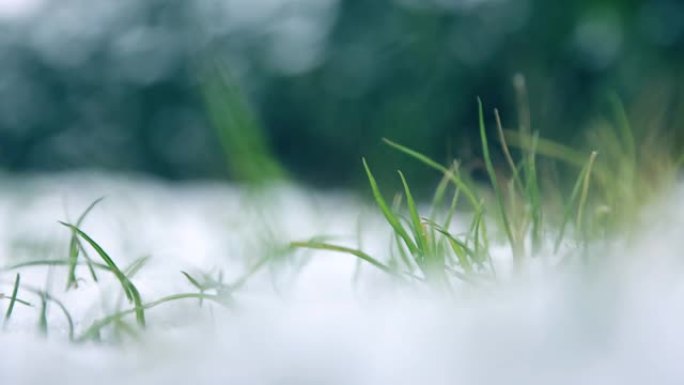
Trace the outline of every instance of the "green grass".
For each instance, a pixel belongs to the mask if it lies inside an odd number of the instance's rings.
[[[68,338],[76,342],[137,338],[147,325],[147,312],[170,302],[191,300],[198,302],[197,312],[209,301],[228,308],[232,307],[234,295],[253,275],[277,261],[279,256],[301,249],[319,250],[344,254],[386,274],[401,285],[428,285],[439,290],[454,291],[461,285],[484,285],[497,281],[501,275],[500,267],[493,259],[493,245],[509,247],[513,274],[521,271],[535,258],[548,258],[552,266],[573,259],[585,264],[594,244],[613,237],[628,237],[638,225],[642,210],[674,181],[684,161],[684,155],[659,150],[657,140],[647,141],[636,135],[619,100],[611,95],[610,104],[613,120],[598,120],[588,140],[592,147],[580,149],[553,142],[532,129],[526,100],[518,100],[520,121],[516,130],[505,129],[499,110],[492,110],[493,128],[489,125],[485,105],[479,98],[476,105],[482,158],[488,179],[485,183],[475,182],[456,159],[444,165],[415,150],[388,139],[382,140],[386,145],[420,163],[440,177],[429,205],[417,200],[411,182],[402,171],[396,172],[401,191],[389,191],[381,186],[366,159],[361,161],[373,201],[391,233],[387,250],[381,255],[373,255],[358,247],[336,244],[324,237],[293,242],[256,260],[243,276],[230,283],[224,282],[222,271],[194,272],[181,271],[175,279],[186,280],[196,292],[185,292],[154,299],[144,298],[135,283],[137,274],[144,269],[149,258],[142,256],[123,268],[90,234],[83,231],[83,225],[101,198],[89,205],[74,223],[59,222],[69,230],[70,238],[65,258],[32,260],[1,267],[0,272],[17,272],[12,282],[0,282],[10,288],[10,296],[0,295],[0,303],[7,303],[2,328],[7,327],[19,303],[36,313],[39,332],[47,336],[51,330],[48,314],[54,307],[61,312],[68,326]],[[86,326],[73,318],[71,311],[49,289],[49,283],[40,289],[23,283],[20,271],[31,268],[62,269],[66,272],[65,290],[80,290],[79,283],[89,280],[98,285],[108,275],[118,284],[115,294],[128,302]],[[235,112],[223,111],[217,103],[212,110],[227,143],[240,132],[239,126],[256,124],[234,92],[211,88],[206,90],[209,94],[226,92],[225,101]],[[272,160],[264,147],[254,156],[261,161],[242,176],[251,181],[282,175],[278,168],[271,168]],[[559,169],[572,176],[569,183],[557,182],[542,170]],[[252,144],[242,144],[247,147],[235,151],[238,158],[251,156],[244,150]],[[208,95],[208,100],[221,101],[222,97]],[[264,239],[271,239],[270,230]]]
[[[217,135],[233,179],[257,185],[286,177],[285,172],[272,154],[264,131],[237,84],[224,66],[218,63],[210,63],[204,67],[201,89],[209,119]]]
[[[18,298],[18,293],[20,285],[21,279],[21,274],[17,273],[16,277],[12,291],[9,304],[5,313],[3,325],[7,323],[11,317],[13,313],[14,307],[16,303],[21,303],[27,306],[31,306],[29,303]]]
[[[97,282],[98,278],[93,267],[93,263],[86,250],[81,243],[79,238],[75,232],[72,232],[69,245],[69,270],[67,282],[67,289],[78,286],[78,282],[75,273],[78,262],[79,253],[82,253],[86,261],[90,273],[93,280]],[[91,203],[83,212],[76,221],[75,227],[79,229],[82,225],[84,220],[96,205],[105,198],[101,197]]]
[[[101,337],[101,333],[104,328],[114,323],[120,322],[128,315],[137,314],[142,310],[150,309],[166,303],[189,299],[196,299],[211,300],[225,307],[226,303],[224,296],[197,293],[181,293],[164,297],[148,303],[142,304],[133,308],[119,311],[96,321],[77,338],[74,341],[81,342],[92,340],[99,340]],[[117,324],[120,326],[125,324]]]
[[[53,269],[62,268],[66,270],[67,284],[65,290],[80,290],[77,282],[85,280],[77,277],[79,267],[87,268],[90,277],[96,285],[100,281],[94,271],[112,274],[120,286],[125,298],[132,304],[131,308],[116,311],[96,321],[81,331],[77,329],[75,320],[66,305],[46,289],[37,288],[22,282],[21,274],[17,273],[12,288],[11,296],[6,297],[0,292],[0,300],[9,299],[3,320],[3,329],[5,329],[15,311],[16,304],[20,304],[36,309],[38,333],[47,336],[51,327],[48,322],[51,303],[63,313],[67,326],[68,339],[75,342],[102,341],[103,332],[110,331],[113,336],[125,336],[137,338],[139,331],[147,326],[145,311],[171,302],[195,299],[200,300],[200,305],[205,301],[211,301],[221,306],[230,308],[232,304],[232,293],[243,285],[248,278],[266,265],[268,260],[261,260],[242,277],[238,279],[232,284],[224,284],[221,273],[217,279],[212,278],[212,274],[204,274],[198,279],[185,272],[180,272],[199,292],[178,293],[153,300],[145,303],[132,278],[144,267],[149,257],[140,257],[122,269],[101,245],[77,226],[64,222],[59,222],[71,231],[71,236],[68,248],[67,258],[50,260],[33,260],[10,265],[0,268],[0,273],[31,268],[48,268],[48,288]],[[77,223],[81,224],[101,198],[91,204],[78,219]],[[34,307],[30,302],[19,297],[20,293],[34,295],[39,306]],[[97,254],[103,263],[95,262],[88,257],[88,246]],[[133,315],[137,324],[137,328],[129,324],[126,319]]]
[[[103,260],[109,269],[120,283],[126,297],[129,301],[133,302],[135,306],[134,310],[138,324],[143,328],[145,325],[145,315],[140,294],[137,288],[123,271],[120,270],[114,261],[98,243],[77,227],[68,223],[60,222],[65,226],[71,229],[73,233],[87,242],[97,253]]]
[[[403,173],[399,171],[402,188],[390,207],[366,160],[362,160],[374,202],[391,229],[393,241],[388,261],[358,249],[328,243],[310,242],[293,242],[293,247],[321,249],[349,254],[389,274],[414,277],[418,281],[449,288],[458,282],[477,283],[493,279],[498,275],[492,259],[490,237],[495,237],[497,245],[508,245],[515,270],[521,270],[532,258],[547,258],[558,263],[577,256],[586,256],[593,244],[611,237],[629,236],[629,229],[637,225],[643,208],[674,182],[682,164],[682,155],[673,158],[665,151],[658,151],[657,145],[639,146],[624,109],[616,96],[608,98],[615,118],[612,123],[605,122],[590,135],[590,149],[575,149],[541,137],[540,133],[530,131],[529,111],[518,111],[523,120],[516,131],[504,129],[498,109],[493,112],[500,149],[497,153],[503,161],[495,162],[482,100],[477,100],[478,122],[483,160],[489,180],[488,184],[478,184],[459,172],[458,162],[445,166],[419,152],[388,139],[382,140],[390,147],[441,173],[442,177],[435,190],[428,215],[422,214]],[[571,190],[564,189],[565,184],[548,185],[553,179],[539,171],[539,161],[575,175]],[[453,220],[469,224],[465,233],[457,234],[449,230]],[[464,196],[468,206],[466,210],[456,210],[460,196]],[[444,201],[450,187],[454,190],[451,202],[446,208]],[[515,160],[510,145],[519,150],[519,159]],[[526,101],[519,102],[520,108],[528,108]]]

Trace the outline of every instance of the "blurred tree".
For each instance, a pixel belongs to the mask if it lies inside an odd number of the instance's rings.
[[[684,113],[684,4],[677,0],[589,0],[561,3],[538,0],[488,0],[466,1],[424,0],[285,0],[266,2],[208,0],[93,3],[66,0],[61,5],[48,4],[36,17],[0,22],[0,166],[9,171],[54,170],[87,167],[146,172],[169,178],[239,177],[240,170],[225,164],[225,155],[250,157],[238,142],[246,137],[261,138],[260,149],[272,147],[276,158],[299,180],[323,186],[364,182],[359,159],[366,155],[381,179],[403,168],[411,181],[437,177],[379,143],[384,136],[446,161],[449,157],[473,158],[478,156],[475,97],[483,97],[490,124],[492,107],[499,107],[506,127],[516,127],[518,117],[511,77],[520,72],[527,77],[532,126],[545,136],[570,143],[579,141],[596,116],[605,114],[605,95],[614,90],[624,101],[635,128],[650,132],[657,129],[673,138],[672,145],[682,144]],[[260,125],[242,125],[226,137],[216,117],[232,108],[217,97],[208,99],[199,71],[207,60],[220,60],[244,93],[237,98],[246,100]],[[249,127],[262,127],[265,135],[252,133]],[[268,152],[257,151],[256,158]]]

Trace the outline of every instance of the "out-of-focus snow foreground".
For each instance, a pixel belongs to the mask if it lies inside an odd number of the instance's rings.
[[[89,215],[82,226],[122,266],[148,254],[151,259],[133,279],[145,302],[175,293],[196,291],[180,272],[222,274],[225,282],[231,283],[270,252],[275,259],[233,294],[234,304],[228,311],[207,303],[200,308],[196,299],[170,303],[148,310],[148,329],[139,339],[119,344],[69,343],[63,316],[55,305],[48,308],[48,336],[38,333],[40,299],[21,289],[18,295],[34,304],[32,308],[18,304],[0,337],[0,384],[189,384],[497,384],[680,384],[684,378],[684,287],[682,255],[684,248],[684,187],[672,192],[646,213],[642,232],[612,246],[603,263],[591,270],[543,266],[485,289],[464,288],[448,299],[432,292],[396,287],[371,268],[344,254],[316,252],[277,256],[278,245],[322,235],[340,236],[336,241],[358,247],[357,228],[364,251],[383,256],[391,238],[373,209],[345,193],[315,193],[288,186],[266,193],[216,183],[174,184],[130,177],[73,174],[16,180],[6,176],[0,196],[0,267],[33,259],[67,258],[70,232],[57,221],[74,221],[95,198],[106,197]],[[129,308],[115,280],[101,273],[101,283],[93,283],[85,267],[78,267],[79,289],[65,291],[66,268],[41,266],[20,268],[23,284],[46,290],[63,301],[76,320],[77,333],[117,308]],[[17,271],[1,271],[0,291],[9,297]],[[4,313],[8,298],[0,301]]]

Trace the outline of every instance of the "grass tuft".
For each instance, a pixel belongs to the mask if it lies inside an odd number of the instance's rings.
[[[66,285],[67,289],[78,286],[78,281],[76,277],[76,269],[78,262],[79,252],[84,249],[75,233],[72,233],[69,244],[69,260],[67,281]],[[101,197],[92,202],[82,213],[77,220],[75,226],[80,229],[84,220],[96,205],[105,198]],[[98,279],[92,264],[91,260],[84,250],[84,256],[92,278],[96,283]]]
[[[645,145],[630,125],[627,112],[616,96],[609,98],[614,123],[598,122],[591,135],[591,151],[575,149],[541,137],[538,131],[532,131],[524,78],[516,77],[519,122],[517,131],[505,130],[498,110],[494,110],[497,137],[500,147],[490,145],[482,100],[477,99],[478,127],[488,183],[479,185],[454,161],[444,165],[419,152],[387,139],[383,143],[442,174],[429,206],[422,206],[405,175],[398,170],[401,189],[392,195],[382,191],[366,160],[362,161],[374,202],[392,232],[387,259],[372,255],[361,249],[333,244],[322,237],[283,245],[255,262],[241,277],[229,284],[224,283],[222,271],[192,273],[180,272],[197,292],[174,294],[145,303],[132,279],[148,263],[149,257],[138,258],[122,269],[100,245],[81,229],[85,219],[102,198],[90,203],[74,224],[59,222],[71,231],[68,256],[63,259],[28,261],[0,268],[0,272],[36,267],[65,268],[67,272],[66,290],[78,289],[77,268],[86,265],[94,282],[99,281],[96,271],[114,275],[131,307],[106,315],[81,332],[66,307],[46,289],[37,289],[21,283],[21,275],[17,272],[2,327],[8,324],[17,303],[32,306],[18,296],[20,291],[36,296],[40,302],[38,313],[38,330],[46,336],[49,330],[48,315],[50,308],[59,308],[67,321],[70,341],[100,341],[108,330],[114,338],[138,338],[146,325],[146,311],[163,304],[187,299],[215,303],[228,308],[232,303],[232,294],[264,267],[276,261],[276,256],[289,254],[292,248],[329,251],[353,256],[359,266],[369,264],[403,283],[424,283],[451,293],[457,284],[476,285],[494,282],[501,273],[492,256],[492,244],[500,239],[510,248],[515,272],[520,270],[533,256],[546,255],[556,264],[578,255],[586,255],[593,242],[615,234],[623,235],[626,224],[635,223],[641,209],[676,176],[684,160],[684,155],[674,156],[655,151],[653,145]],[[217,103],[210,108],[225,147],[246,127],[257,125],[232,83],[227,85],[207,85],[208,100],[223,101],[229,108],[225,112]],[[258,130],[253,129],[254,137],[236,145],[236,159],[251,159],[247,147],[257,142],[259,165],[234,172],[251,181],[282,175],[279,168],[275,168]],[[564,184],[549,187],[544,171],[548,161],[572,175],[566,192]],[[555,236],[549,250],[542,249],[549,235]],[[94,250],[102,262],[95,261],[87,254]],[[421,207],[429,207],[429,215],[421,215]],[[394,196],[390,205],[384,196]],[[573,246],[561,251],[562,244]]]
[[[482,144],[483,154],[486,169],[496,196],[497,206],[504,231],[509,241],[511,248],[514,260],[519,265],[523,256],[523,251],[519,240],[514,236],[509,218],[504,201],[503,196],[493,164],[490,153],[485,126],[482,101],[479,97],[477,100],[478,106],[478,114],[480,134]]]
[[[88,235],[75,226],[64,222],[59,222],[63,225],[69,228],[77,235],[84,240],[94,249],[117,279],[121,286],[127,299],[134,303],[136,319],[141,328],[145,326],[145,318],[144,309],[139,291],[122,270],[121,271],[111,257],[107,254],[103,248]]]
[[[396,233],[403,241],[406,246],[412,254],[418,254],[419,250],[417,246],[405,230],[397,216],[389,208],[380,191],[376,181],[365,159],[362,159],[363,163],[375,201],[380,209],[383,215]]]
[[[374,201],[392,230],[392,240],[388,261],[382,262],[361,250],[324,243],[296,242],[291,246],[341,252],[353,255],[382,269],[401,275],[419,271],[420,281],[445,283],[447,288],[457,280],[470,283],[486,281],[497,276],[497,267],[492,259],[488,223],[495,219],[495,233],[505,235],[504,244],[510,248],[514,267],[519,271],[529,257],[542,255],[557,256],[561,246],[568,237],[567,227],[572,228],[572,248],[566,249],[558,262],[566,261],[569,255],[584,255],[593,242],[611,234],[619,234],[625,223],[635,223],[640,210],[654,193],[663,189],[684,162],[684,156],[669,159],[666,155],[650,156],[659,152],[639,145],[621,102],[613,96],[610,101],[617,124],[604,126],[594,132],[591,151],[578,150],[543,138],[531,129],[530,113],[523,77],[515,79],[520,122],[516,131],[504,129],[499,111],[493,110],[503,162],[503,168],[495,162],[487,133],[482,100],[477,99],[478,124],[484,164],[489,180],[488,187],[479,186],[460,173],[457,160],[447,167],[419,152],[388,139],[382,139],[390,147],[441,173],[442,177],[434,192],[428,218],[421,217],[412,189],[403,173],[399,171],[402,188],[391,207],[387,204],[365,159],[363,163]],[[569,194],[565,197],[563,184],[551,184],[557,180],[540,174],[539,162],[550,162],[545,169],[560,168],[579,172]],[[457,211],[459,198],[463,194],[470,207],[470,223],[465,233],[455,234],[449,230],[453,220],[463,220]],[[451,202],[445,210],[445,198],[450,185],[454,188]],[[555,234],[550,250],[544,248],[546,239]],[[490,203],[484,190],[492,191],[495,199]],[[509,145],[520,149],[517,161]]]

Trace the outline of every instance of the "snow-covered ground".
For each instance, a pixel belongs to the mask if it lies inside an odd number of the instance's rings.
[[[47,338],[37,333],[38,309],[18,305],[0,337],[0,384],[180,384],[495,384],[680,384],[684,379],[684,329],[684,258],[684,187],[674,192],[649,211],[641,236],[618,245],[605,256],[605,267],[591,271],[549,269],[482,290],[464,290],[452,298],[394,287],[371,268],[363,267],[357,276],[357,261],[346,255],[315,251],[305,261],[302,254],[277,253],[285,242],[321,235],[343,236],[335,241],[356,245],[359,222],[363,249],[380,256],[388,243],[386,227],[373,210],[347,194],[320,194],[285,186],[267,194],[217,183],[174,184],[132,177],[74,174],[24,179],[3,177],[0,192],[0,267],[34,259],[66,258],[70,232],[56,221],[75,220],[91,201],[106,195],[82,226],[122,267],[146,254],[152,258],[134,278],[145,303],[173,293],[195,291],[179,271],[196,274],[222,271],[226,282],[231,283],[269,252],[277,259],[234,294],[235,304],[229,311],[207,305],[199,308],[196,300],[172,303],[148,310],[149,328],[140,341],[128,341],[121,345],[69,344],[64,317],[55,306],[49,307]],[[77,322],[77,333],[123,304],[115,280],[103,276],[99,285],[92,282],[85,267],[79,267],[80,288],[66,292],[64,268],[22,267],[22,283],[48,290],[68,307]],[[10,294],[16,271],[0,271],[0,293]],[[37,305],[38,299],[21,290],[19,295]],[[9,301],[0,301],[3,313]]]

